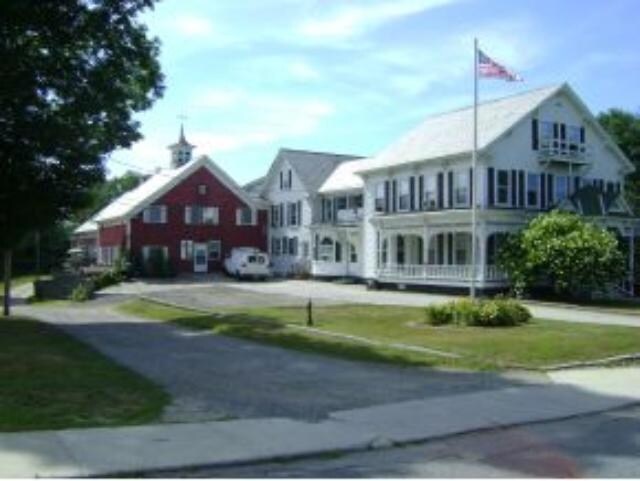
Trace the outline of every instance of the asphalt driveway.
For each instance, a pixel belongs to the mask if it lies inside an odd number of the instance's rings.
[[[165,414],[165,421],[191,421],[221,419],[232,417],[287,417],[310,420],[322,419],[331,411],[423,398],[494,389],[534,382],[547,382],[544,378],[526,378],[488,373],[450,372],[416,368],[403,368],[390,365],[356,362],[303,353],[241,340],[181,329],[171,325],[133,318],[111,311],[108,306],[88,303],[81,307],[51,308],[19,307],[15,312],[52,322],[116,360],[162,385],[172,396],[173,402]]]

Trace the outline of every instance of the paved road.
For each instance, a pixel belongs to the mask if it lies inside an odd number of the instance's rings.
[[[261,464],[242,467],[174,471],[162,474],[167,477],[258,478],[268,477],[287,478],[309,478],[408,477],[412,478],[499,477],[619,477],[640,478],[640,407],[567,420],[456,436],[445,439],[404,447],[278,463]]]
[[[280,416],[311,420],[323,419],[331,411],[416,399],[495,389],[532,383],[548,382],[547,377],[518,377],[488,373],[451,372],[355,362],[298,352],[225,337],[180,329],[171,325],[136,319],[112,312],[107,307],[87,305],[81,308],[42,308],[20,307],[16,313],[28,314],[59,325],[73,335],[87,342],[119,362],[130,367],[165,387],[174,399],[165,416],[165,421],[193,421],[218,419],[230,417],[273,417]]]

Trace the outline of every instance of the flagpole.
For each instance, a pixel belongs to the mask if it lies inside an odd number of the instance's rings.
[[[475,299],[476,295],[476,263],[477,259],[476,234],[476,220],[477,172],[477,156],[478,130],[477,126],[478,122],[478,39],[474,37],[474,96],[473,119],[473,141],[471,179],[472,190],[471,195],[471,222],[472,226],[471,233],[471,261],[472,267],[470,289],[470,295],[471,299]]]

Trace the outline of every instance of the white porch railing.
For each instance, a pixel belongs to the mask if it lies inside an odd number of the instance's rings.
[[[471,279],[473,270],[471,265],[388,265],[377,269],[378,277],[382,279],[417,280],[446,280],[465,281]],[[496,266],[490,265],[484,267],[484,272],[481,266],[476,267],[476,280],[497,281],[502,281],[506,280],[506,275]]]

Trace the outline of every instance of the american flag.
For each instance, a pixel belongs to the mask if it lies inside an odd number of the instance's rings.
[[[515,73],[510,71],[502,65],[496,62],[479,49],[478,51],[478,70],[479,76],[491,78],[500,78],[511,82],[516,81],[523,81],[522,77]]]

